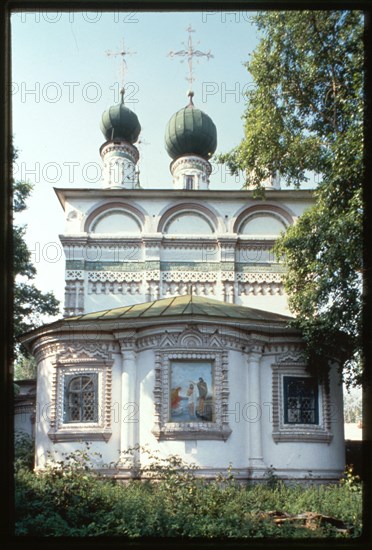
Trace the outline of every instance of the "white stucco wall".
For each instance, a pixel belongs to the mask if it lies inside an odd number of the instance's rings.
[[[231,433],[226,441],[214,439],[208,440],[196,436],[188,439],[178,436],[171,440],[158,440],[152,432],[155,424],[155,349],[125,348],[120,352],[119,347],[109,356],[113,358],[111,390],[107,387],[111,400],[111,435],[107,441],[93,441],[90,450],[103,454],[101,459],[94,458],[95,466],[101,467],[118,463],[120,452],[136,444],[157,452],[164,458],[171,454],[177,454],[187,462],[192,462],[207,475],[225,472],[230,464],[241,477],[262,477],[269,468],[274,468],[277,475],[288,478],[338,479],[344,468],[344,449],[342,407],[342,386],[338,384],[336,368],[331,372],[330,383],[331,422],[330,426],[331,440],[326,442],[317,442],[300,439],[296,441],[273,441],[273,409],[274,405],[273,370],[272,366],[277,360],[277,352],[255,352],[258,362],[258,380],[257,393],[252,394],[252,388],[256,387],[249,349],[239,344],[238,349],[228,349],[228,420]],[[59,460],[63,459],[63,453],[85,448],[84,444],[78,441],[52,441],[49,435],[53,393],[53,375],[55,356],[48,356],[39,363],[35,430],[36,434],[36,469],[44,468],[48,460],[48,450]],[[320,424],[324,424],[322,400],[322,391],[319,396]],[[150,459],[146,453],[137,455],[143,467]],[[160,334],[149,326],[144,333],[148,336]],[[174,331],[175,325],[165,325],[162,330]],[[119,471],[128,476],[128,464]],[[71,348],[78,347],[79,341],[70,341]],[[180,322],[176,328],[181,331],[187,328]],[[262,445],[261,459],[257,459],[260,449],[259,440]],[[275,335],[271,334],[270,341],[275,343]],[[281,337],[279,349],[284,345]],[[225,328],[219,324],[219,331]]]
[[[135,304],[190,292],[191,287],[194,294],[265,310],[288,314],[287,301],[280,277],[281,268],[270,251],[275,235],[274,229],[283,228],[296,221],[297,217],[312,204],[311,194],[301,192],[278,191],[269,193],[266,201],[253,200],[249,192],[233,192],[226,194],[215,192],[197,192],[141,191],[133,192],[127,191],[106,193],[97,191],[88,195],[85,190],[62,193],[65,198],[66,232],[62,237],[66,258],[66,311],[67,315]],[[130,217],[134,216],[141,227],[140,233],[132,233],[132,226],[123,222],[121,233],[116,212],[111,225],[109,210],[125,212],[126,207]],[[94,233],[95,219],[105,219],[106,233]],[[258,227],[256,235],[248,228]]]
[[[262,439],[265,462],[268,467],[272,466],[277,470],[278,474],[293,475],[297,472],[306,477],[316,477],[320,474],[332,476],[344,470],[345,458],[343,424],[342,385],[340,385],[336,367],[330,372],[330,400],[332,440],[328,443],[323,442],[319,443],[302,441],[298,442],[274,442],[272,435],[273,424],[272,417],[273,389],[272,382],[272,369],[273,357],[268,357],[263,359],[261,367],[261,381],[262,403],[271,403],[270,414],[267,406],[263,407],[262,424]],[[320,422],[324,421],[322,410],[322,396],[320,392],[319,399]]]

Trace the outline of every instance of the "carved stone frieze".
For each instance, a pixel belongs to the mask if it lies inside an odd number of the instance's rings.
[[[66,273],[66,281],[69,280],[84,280],[84,271],[82,270],[67,270]]]
[[[162,293],[163,297],[179,295],[184,295],[192,293],[198,296],[216,296],[216,283],[208,282],[196,282],[192,283],[187,281],[183,281],[181,282],[164,282],[162,285]]]
[[[290,364],[294,363],[296,364],[305,365],[306,364],[306,360],[304,354],[302,350],[291,349],[289,348],[284,351],[276,356],[276,363],[279,364]]]
[[[50,337],[41,337],[38,342],[36,347],[33,352],[37,362],[39,363],[47,357],[52,357],[60,359],[61,361],[68,360],[74,360],[78,361],[82,358],[96,358],[110,361],[113,353],[118,351],[118,343],[114,341],[109,342],[87,342],[87,334],[79,335],[78,331],[70,332],[67,331],[58,335],[59,341],[52,340]]]
[[[256,282],[275,283],[282,283],[282,274],[275,272],[257,271],[252,272],[236,272],[236,280],[240,283],[252,283]]]
[[[57,360],[62,363],[71,362],[77,363],[82,360],[89,360],[91,359],[103,361],[112,361],[112,354],[114,351],[118,351],[118,344],[115,342],[94,342],[90,343],[77,341],[70,344],[66,343],[62,352],[58,353]]]
[[[181,350],[187,348],[192,348],[197,351],[220,349],[228,349],[248,352],[254,343],[248,334],[246,334],[239,330],[227,330],[226,327],[215,328],[212,332],[201,330],[197,327],[191,327],[187,326],[181,331],[170,331],[166,330],[159,333],[150,334],[145,336],[139,336],[136,340],[136,346],[138,350],[154,348],[159,349],[168,349]],[[262,343],[259,348],[262,349]]]
[[[282,283],[270,282],[271,283],[263,282],[251,282],[247,283],[238,283],[238,296],[261,295],[284,295],[284,287]]]
[[[216,282],[218,279],[218,271],[195,271],[175,270],[170,271],[163,271],[161,274],[161,278],[162,282],[178,282],[182,281],[187,282]]]
[[[142,271],[89,271],[87,274],[88,282],[112,282],[116,283],[141,281],[143,276]]]
[[[127,295],[132,295],[141,294],[142,282],[142,276],[140,281],[115,282],[111,281],[106,281],[88,282],[88,294],[97,294],[95,295],[104,294]]]

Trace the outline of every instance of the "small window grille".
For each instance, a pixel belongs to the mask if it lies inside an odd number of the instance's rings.
[[[67,382],[66,387],[66,399],[65,414],[66,422],[96,422],[98,414],[97,407],[97,375],[93,374],[72,376]]]
[[[315,379],[308,377],[284,377],[284,422],[288,424],[318,424],[318,387]]]

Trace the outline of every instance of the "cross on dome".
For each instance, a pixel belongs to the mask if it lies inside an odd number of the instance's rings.
[[[120,50],[121,51],[114,52],[109,50],[105,52],[107,56],[115,57],[120,56],[122,57],[122,61],[120,69],[121,83],[121,88],[120,92],[121,98],[121,103],[124,103],[124,91],[125,72],[127,68],[127,64],[125,58],[128,55],[132,55],[137,53],[138,52],[133,52],[125,49],[124,37],[122,40],[122,46]]]
[[[192,41],[192,37],[191,33],[196,31],[190,26],[186,29],[189,34],[188,39],[187,45],[187,49],[176,51],[169,51],[168,56],[172,58],[176,56],[187,58],[189,70],[188,75],[186,78],[188,80],[190,87],[190,91],[188,95],[192,97],[192,90],[191,92],[192,83],[195,79],[193,69],[193,58],[196,57],[196,58],[205,57],[209,60],[209,59],[214,57],[210,51],[204,52],[194,48]],[[181,58],[181,62],[185,61]]]

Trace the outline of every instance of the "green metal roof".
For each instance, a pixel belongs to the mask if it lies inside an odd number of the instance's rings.
[[[195,154],[207,159],[211,157],[215,151],[217,146],[217,132],[216,127],[210,117],[202,111],[194,107],[192,103],[185,107],[174,114],[168,122],[165,133],[165,143],[166,149],[171,158],[174,159],[187,154]]]
[[[122,319],[166,317],[180,317],[188,315],[195,315],[234,319],[240,319],[256,321],[268,321],[288,322],[292,317],[266,311],[228,303],[204,297],[189,295],[184,295],[147,302],[129,306],[121,307],[69,317],[64,320],[69,321],[113,320]]]

